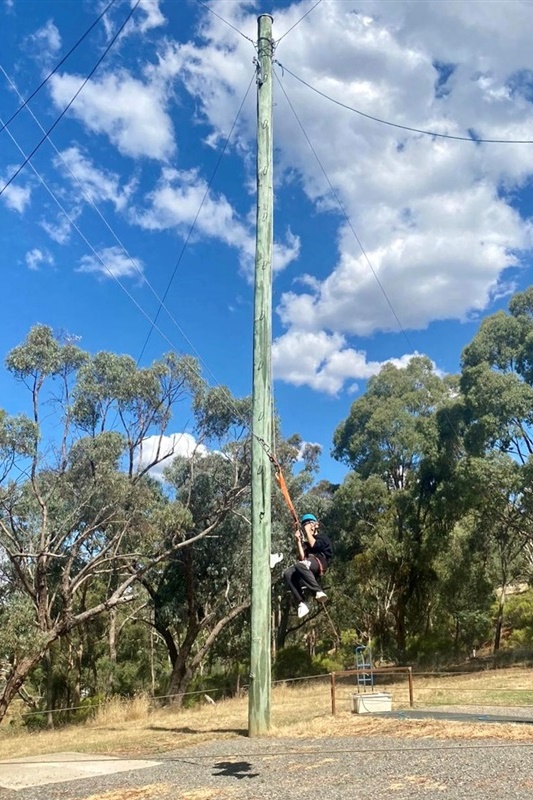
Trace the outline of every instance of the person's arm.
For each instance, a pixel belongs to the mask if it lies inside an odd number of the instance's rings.
[[[316,534],[316,529],[311,530],[307,528],[306,529],[306,534],[307,542],[310,548],[313,548],[315,545],[316,539],[315,532]],[[311,527],[310,525],[309,528]]]
[[[303,546],[302,538],[299,528],[295,532],[297,547],[298,559],[302,561],[305,559],[305,552]]]

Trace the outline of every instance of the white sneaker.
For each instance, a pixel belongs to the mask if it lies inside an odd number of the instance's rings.
[[[302,618],[306,616],[309,612],[309,607],[303,602],[299,604],[297,612],[298,618]]]
[[[322,591],[320,591],[316,593],[315,597],[316,601],[321,602],[319,603],[324,603],[328,600],[326,593]]]
[[[272,553],[270,556],[270,569],[272,569],[279,563],[283,560],[283,554],[279,553]]]

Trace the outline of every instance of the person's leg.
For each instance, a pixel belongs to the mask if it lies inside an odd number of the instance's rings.
[[[299,561],[295,566],[296,573],[301,586],[302,586],[308,589],[315,595],[322,591],[316,577],[318,573],[318,567],[316,567],[312,561],[310,567],[306,566],[306,562]]]
[[[309,612],[308,606],[304,603],[301,591],[301,585],[300,576],[295,565],[285,570],[283,576],[286,584],[291,591],[298,604],[297,613],[299,618],[305,617]]]
[[[298,603],[303,603],[303,598],[301,592],[301,587],[300,578],[295,564],[284,571],[283,576],[285,582]]]

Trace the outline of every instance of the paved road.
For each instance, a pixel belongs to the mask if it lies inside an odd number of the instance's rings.
[[[76,800],[89,797],[93,800],[256,800],[311,800],[367,800],[429,798],[484,800],[493,796],[501,800],[530,800],[533,795],[533,744],[454,740],[450,742],[385,738],[338,737],[326,739],[250,739],[243,738],[210,742],[151,758],[160,762],[157,766],[146,769],[17,791],[0,790],[0,800]]]

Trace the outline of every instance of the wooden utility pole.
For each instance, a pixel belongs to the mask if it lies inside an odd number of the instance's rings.
[[[271,539],[271,465],[263,443],[270,449],[272,430],[271,344],[272,334],[272,282],[273,214],[272,69],[273,42],[272,37],[272,16],[264,14],[258,17],[257,104],[257,195],[253,359],[252,488],[252,565],[251,634],[249,697],[249,737],[266,733],[270,727],[271,663],[271,588],[270,565]]]

